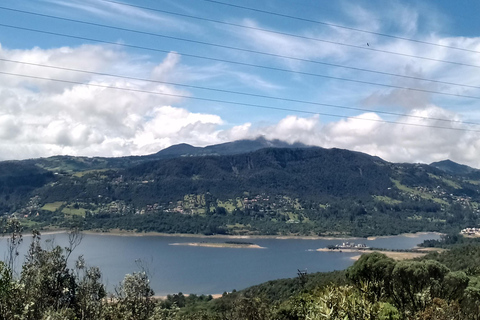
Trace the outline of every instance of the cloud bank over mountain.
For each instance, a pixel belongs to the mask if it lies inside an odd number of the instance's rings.
[[[335,147],[365,152],[395,162],[428,162],[449,159],[480,168],[480,126],[471,123],[480,121],[475,99],[456,99],[455,95],[476,96],[480,74],[477,69],[457,64],[440,63],[436,60],[456,61],[461,64],[475,64],[480,50],[480,38],[463,36],[441,36],[443,28],[449,21],[436,10],[393,2],[386,8],[369,8],[344,1],[341,9],[350,26],[379,33],[387,31],[386,17],[395,18],[387,27],[402,35],[442,45],[437,47],[338,28],[313,25],[296,25],[287,31],[303,36],[295,38],[282,34],[281,26],[269,26],[266,22],[253,18],[221,18],[253,28],[250,33],[230,27],[215,31],[223,34],[227,45],[274,54],[278,57],[248,54],[241,52],[230,53],[229,59],[245,63],[271,66],[293,72],[272,75],[219,61],[196,63],[174,51],[164,55],[152,55],[112,45],[90,44],[69,44],[64,46],[35,44],[26,48],[13,48],[4,44],[0,48],[0,105],[0,160],[40,157],[62,154],[93,156],[118,156],[148,154],[178,143],[203,146],[241,139],[252,139],[260,136],[328,148]],[[57,1],[57,5],[67,10],[73,6],[86,15],[101,16],[108,21],[118,21],[119,14],[125,14],[130,27],[153,28],[151,24],[138,22],[140,18],[157,23],[167,29],[169,24],[178,23],[178,33],[201,34],[205,26],[135,8],[125,9],[113,4],[82,3]],[[350,68],[320,69],[327,76],[350,78],[387,85],[362,87],[357,83],[324,79],[317,83],[307,76],[312,64],[301,59],[398,74],[406,77],[395,77],[364,71],[360,76],[352,75]],[[291,100],[305,100],[358,109],[346,109],[263,98],[258,96],[285,97]],[[374,48],[374,52],[334,43],[347,43]],[[292,111],[263,110],[247,104],[268,106]],[[222,90],[230,92],[252,92],[257,96],[227,95]],[[447,49],[446,45],[467,48],[470,52]],[[379,54],[378,51],[400,52],[404,55]],[[442,83],[425,81],[420,78],[442,79]],[[197,87],[221,88],[214,93]],[[222,99],[237,102],[244,105],[221,103]],[[427,57],[431,60],[412,59],[413,55]],[[256,30],[264,28],[279,31],[275,33]],[[122,75],[130,78],[111,77],[106,74]],[[39,67],[32,63],[60,68]],[[72,68],[91,72],[73,72]],[[281,57],[292,55],[296,60]],[[15,63],[11,61],[23,61],[29,64]],[[431,94],[435,91],[448,95]]]

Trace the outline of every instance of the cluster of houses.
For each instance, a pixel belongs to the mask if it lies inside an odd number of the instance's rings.
[[[279,195],[272,197],[263,193],[263,194],[252,196],[246,196],[242,198],[237,198],[229,200],[229,211],[232,207],[234,208],[246,210],[257,210],[260,212],[278,212],[278,210],[287,211],[301,210],[302,208],[297,199],[291,199],[287,197]],[[208,192],[204,195],[186,195],[183,200],[175,202],[171,202],[163,207],[158,206],[166,212],[175,212],[185,214],[194,214],[199,209],[205,208],[208,202],[210,204],[210,208],[214,208],[217,206],[224,207],[225,203],[214,198]],[[286,223],[298,223],[301,221],[291,219]],[[150,211],[147,208],[146,212]]]
[[[262,205],[269,204],[274,207],[276,206],[276,203],[274,202],[271,203],[270,198],[268,195],[263,194],[261,195],[257,195],[254,197],[244,197],[243,200],[243,209],[253,209],[256,204],[260,204]]]
[[[446,201],[451,201],[455,203],[459,203],[465,207],[471,206],[471,202],[472,198],[468,196],[462,195],[464,196],[459,196],[445,192],[440,186],[437,186],[436,189],[432,190],[426,187],[415,187],[416,190],[422,193],[424,193],[431,194],[435,196],[439,199]],[[412,195],[409,197],[414,198],[421,198],[421,196],[417,195]],[[477,208],[476,212],[480,212]]]
[[[26,206],[24,208],[20,209],[18,213],[25,218],[27,218],[30,216],[35,214],[37,216],[39,215],[38,211],[40,208],[39,204],[40,198],[39,196],[34,196],[34,197],[30,199]]]
[[[461,234],[468,235],[480,235],[480,228],[466,228],[462,230],[461,229]]]
[[[368,248],[365,244],[349,242],[343,242],[340,246],[340,244],[335,245],[335,248],[338,249],[363,249]]]

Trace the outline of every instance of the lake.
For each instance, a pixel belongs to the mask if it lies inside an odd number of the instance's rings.
[[[215,294],[234,289],[238,290],[270,280],[295,277],[298,269],[306,269],[309,273],[344,269],[353,264],[352,257],[358,253],[318,252],[313,250],[347,241],[340,239],[331,240],[325,239],[312,240],[294,239],[253,239],[245,240],[267,248],[265,249],[196,247],[188,246],[175,246],[169,244],[188,242],[224,242],[233,239],[190,237],[162,236],[123,236],[96,234],[85,234],[81,243],[72,254],[73,259],[82,254],[89,266],[98,266],[102,270],[104,281],[110,291],[122,280],[125,274],[140,270],[138,264],[145,266],[150,275],[152,288],[157,296],[180,292],[202,294]],[[370,247],[393,249],[409,249],[427,239],[439,239],[440,235],[433,233],[424,234],[393,236],[374,239],[349,239],[348,241],[365,244]],[[46,247],[56,244],[66,246],[68,238],[66,234],[41,235]],[[23,257],[32,238],[25,235],[20,252]],[[5,257],[7,239],[1,238],[0,243],[0,257]]]

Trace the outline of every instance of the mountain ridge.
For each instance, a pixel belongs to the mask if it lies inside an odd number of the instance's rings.
[[[305,148],[316,147],[303,144],[298,142],[290,143],[277,139],[269,140],[262,136],[252,139],[246,139],[211,145],[203,147],[198,147],[183,143],[170,146],[152,154],[131,156],[115,157],[94,157],[78,156],[60,155],[22,160],[8,160],[11,161],[17,161],[35,164],[50,171],[61,170],[65,170],[71,172],[106,169],[116,169],[128,167],[148,161],[181,157],[220,156],[246,153],[266,148]],[[429,165],[448,173],[463,174],[469,174],[476,173],[480,178],[480,170],[466,165],[457,163],[449,159],[430,163]],[[357,151],[347,150],[351,152],[359,152]],[[380,157],[374,156],[379,159],[383,161]]]
[[[52,171],[75,172],[82,171],[125,168],[148,161],[181,157],[185,157],[216,156],[238,154],[255,151],[264,148],[306,148],[311,147],[300,143],[290,143],[279,140],[268,140],[261,136],[251,140],[247,139],[202,147],[197,147],[184,143],[170,146],[152,154],[135,156],[113,157],[94,157],[78,156],[60,155],[43,158],[38,158],[22,160],[14,160],[37,165],[45,169]]]
[[[195,147],[188,144],[179,144],[168,147],[148,157],[160,159],[172,156],[180,157],[181,156],[195,156],[218,155],[225,155],[238,154],[250,152],[265,148],[303,148],[312,147],[301,143],[290,143],[276,139],[272,140],[268,140],[262,136],[252,139],[245,139],[202,147]]]
[[[283,142],[278,142],[271,147],[243,153],[220,155],[246,148],[255,149],[272,142],[266,140],[248,141],[203,148],[182,144],[166,149],[161,157],[88,158],[63,156],[33,160],[0,163],[0,214],[19,219],[29,228],[59,227],[63,228],[76,227],[101,230],[118,229],[175,233],[255,235],[262,234],[367,236],[396,234],[405,232],[434,231],[442,232],[477,225],[480,221],[480,177],[474,172],[467,174],[456,174],[425,164],[392,163],[364,153],[335,148],[299,147],[282,148]]]
[[[479,171],[479,170],[463,164],[460,164],[449,159],[445,160],[444,160],[431,163],[430,166],[433,166],[439,169],[449,173],[462,174],[467,174]]]

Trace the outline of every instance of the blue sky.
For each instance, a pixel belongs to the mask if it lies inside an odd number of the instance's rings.
[[[199,146],[262,136],[330,148],[337,147],[369,153],[391,161],[430,162],[448,158],[477,167],[480,161],[480,116],[477,106],[480,100],[480,71],[480,22],[474,15],[480,11],[480,5],[470,1],[299,1],[271,0],[265,1],[133,0],[5,0],[0,6],[0,71],[17,75],[0,74],[0,146],[3,159],[19,159],[62,154],[94,156],[117,156],[152,153],[176,143],[188,143]],[[418,40],[429,44],[382,36],[381,34]],[[71,19],[118,28],[108,28],[71,21]],[[245,6],[256,10],[242,9],[228,4]],[[115,90],[106,87],[118,87],[130,90]],[[93,73],[72,72],[79,69]]]

